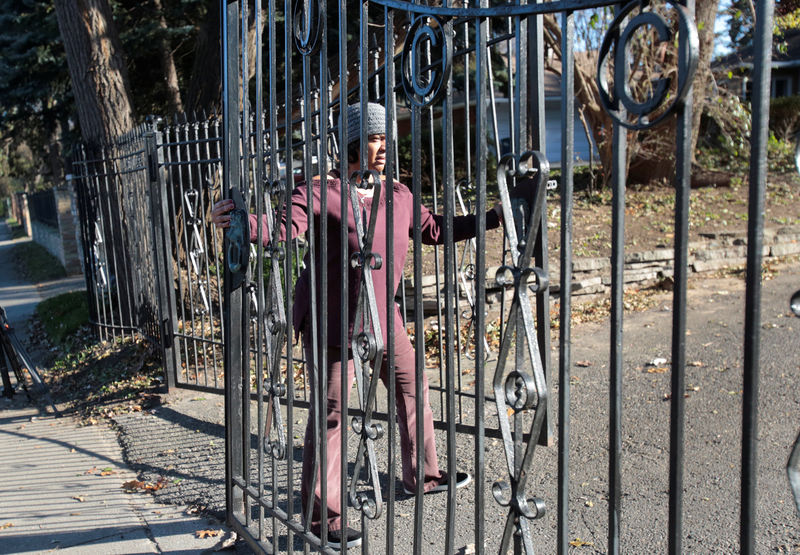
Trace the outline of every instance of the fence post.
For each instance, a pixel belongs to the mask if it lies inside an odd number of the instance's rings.
[[[25,226],[26,237],[33,237],[31,220],[29,206],[28,197],[27,193],[22,193],[20,197],[20,208],[21,220],[18,222]]]
[[[224,331],[225,412],[226,434],[226,507],[227,523],[233,526],[238,522],[233,515],[244,516],[244,497],[241,485],[234,485],[234,479],[240,480],[245,470],[242,455],[242,448],[249,448],[250,429],[244,429],[242,385],[246,358],[250,351],[245,348],[247,319],[245,288],[242,283],[234,284],[235,274],[229,269],[229,257],[226,252],[225,261],[223,303]],[[225,198],[231,198],[237,192],[241,198],[241,167],[239,141],[238,61],[237,56],[240,38],[238,32],[239,1],[222,2],[222,45],[223,53],[221,57],[223,84],[223,192]],[[237,433],[242,434],[238,439],[233,436]]]
[[[151,220],[154,243],[154,262],[158,295],[159,327],[161,339],[162,355],[167,390],[175,387],[178,364],[177,351],[174,346],[175,327],[177,321],[175,300],[172,287],[174,282],[171,255],[171,239],[168,227],[168,205],[165,175],[161,170],[164,160],[163,147],[158,127],[162,120],[154,116],[148,116],[148,130],[145,136],[148,164],[149,194],[152,216]]]

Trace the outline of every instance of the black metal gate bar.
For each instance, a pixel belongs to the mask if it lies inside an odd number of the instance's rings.
[[[752,115],[748,210],[748,228],[743,372],[741,498],[740,548],[743,555],[755,554],[755,539],[754,535],[755,519],[758,419],[758,396],[761,316],[760,315],[762,254],[767,161],[767,143],[770,85],[774,0],[767,0],[757,3],[755,18],[753,94],[751,108]]]
[[[226,436],[226,510],[229,524],[238,531],[245,532],[240,523],[243,498],[242,488],[234,483],[234,478],[240,479],[243,471],[242,456],[243,434],[242,396],[241,391],[244,353],[248,351],[244,343],[243,332],[247,328],[243,312],[245,298],[241,287],[234,287],[229,261],[230,254],[225,252],[224,297],[225,390]],[[223,91],[223,176],[225,197],[230,199],[234,190],[238,190],[240,181],[238,108],[238,2],[221,2],[221,27],[222,47],[221,68]]]
[[[459,332],[454,316],[457,306],[455,283],[456,268],[455,257],[454,231],[452,218],[445,218],[444,231],[444,268],[445,322],[446,344],[444,361],[446,380],[446,408],[445,415],[448,426],[447,433],[447,468],[448,476],[455,477],[457,472],[456,462],[455,441],[456,437],[455,430],[456,417],[455,412],[455,332]],[[453,101],[452,80],[448,79],[443,100],[442,137],[444,214],[455,214],[455,195],[453,127]],[[456,491],[454,486],[447,490],[447,509],[445,529],[453,529],[455,525]],[[453,553],[453,535],[448,534],[445,541],[445,553]],[[446,36],[453,36],[453,21],[444,22],[444,32]],[[445,59],[445,63],[453,64],[453,59]],[[424,345],[418,344],[415,348],[424,350]],[[452,56],[452,50],[447,50],[447,56]],[[445,57],[445,49],[439,55]],[[450,4],[445,0],[444,5]]]
[[[255,280],[257,285],[255,293],[256,297],[254,341],[256,362],[255,377],[255,392],[257,399],[257,412],[256,478],[257,500],[264,497],[265,414],[264,409],[265,386],[267,381],[264,358],[264,349],[269,346],[265,333],[265,295],[263,290],[264,276],[264,248],[257,248]],[[261,236],[264,225],[262,216],[265,210],[265,198],[268,188],[265,174],[264,133],[263,129],[264,111],[263,93],[262,22],[262,4],[260,0],[254,0],[253,11],[255,31],[255,100],[254,104],[255,164],[255,175],[251,186],[253,190],[257,220],[257,236]],[[259,502],[256,532],[259,541],[264,541],[265,535],[264,506]],[[274,370],[271,366],[267,369],[271,374]],[[246,449],[250,446],[245,442]],[[273,496],[272,504],[275,505]]]
[[[486,111],[487,85],[492,86],[491,70],[488,46],[489,22],[488,18],[475,18],[474,23],[476,42],[475,65],[476,118],[475,125],[475,142],[477,149],[475,164],[476,213],[478,218],[478,229],[475,244],[475,303],[473,307],[475,347],[475,374],[476,378],[475,399],[475,476],[476,484],[484,484],[486,479],[485,462],[485,422],[483,416],[485,409],[485,361],[487,357],[486,348],[486,314],[482,303],[477,301],[486,297],[486,255],[487,161],[488,156],[487,139],[487,116]],[[482,555],[485,551],[486,528],[483,517],[486,503],[484,488],[476,487],[474,500],[474,533],[476,552]],[[480,6],[485,9],[488,5],[488,0],[480,0]],[[495,126],[495,144],[500,145]]]
[[[150,196],[154,244],[155,265],[159,292],[159,320],[163,353],[162,360],[167,388],[175,387],[178,368],[178,352],[175,346],[175,338],[176,328],[173,266],[171,256],[170,225],[168,215],[168,200],[163,167],[165,150],[161,147],[163,138],[157,129],[162,120],[152,117],[149,122],[148,143],[148,150],[151,154],[149,161]]]
[[[627,136],[627,130],[615,121],[613,125],[613,144],[614,156],[612,172],[612,231],[610,333],[609,373],[610,377],[609,416],[609,456],[608,553],[616,555],[620,553],[619,533],[620,529],[622,491],[621,484],[621,465],[622,447],[621,428],[622,424],[623,332],[624,260],[624,234]],[[618,101],[614,108],[624,110]],[[615,38],[620,38],[617,30]]]
[[[287,345],[286,351],[287,369],[287,425],[286,438],[287,448],[286,467],[287,499],[286,506],[289,515],[295,515],[294,472],[294,444],[293,440],[295,420],[294,404],[295,394],[293,349]],[[283,149],[284,155],[284,204],[287,230],[292,228],[292,218],[291,211],[287,209],[291,204],[292,184],[294,180],[294,163],[292,129],[292,80],[284,78],[283,96],[285,145]],[[270,169],[272,178],[278,180],[277,165],[281,151],[277,128],[277,108],[280,104],[277,89],[276,66],[278,59],[275,54],[277,39],[274,15],[278,1],[270,2],[270,46],[271,56],[270,63],[272,114],[270,132],[270,144],[271,148]],[[291,75],[293,71],[292,48],[293,36],[290,30],[293,24],[291,0],[284,0],[284,75]],[[288,247],[283,267],[284,273],[284,290],[288,296],[288,292],[292,290],[292,269],[295,264],[300,267],[301,261],[297,250]],[[287,304],[285,316],[286,320],[286,332],[292,339],[294,336],[294,323],[293,312]],[[293,548],[293,528],[288,527],[287,539],[290,554]],[[280,191],[275,191],[276,202],[280,203]],[[273,537],[277,535],[276,529],[273,525]],[[306,371],[306,384],[310,375]]]
[[[558,510],[557,547],[559,555],[567,555],[569,548],[569,472],[570,466],[569,445],[571,393],[570,389],[571,369],[572,252],[574,163],[574,125],[568,123],[562,126],[560,202],[561,213],[560,260],[559,356],[558,463],[558,481],[557,504]],[[562,62],[561,97],[561,122],[574,122],[574,104],[571,100],[574,96],[574,52],[575,28],[573,12],[565,12],[562,16],[561,58]]]
[[[547,159],[545,132],[546,127],[545,116],[545,88],[544,67],[545,51],[543,33],[543,15],[539,14],[528,19],[528,50],[527,79],[528,90],[526,96],[527,127],[530,131],[527,143],[533,151],[540,152]],[[543,361],[546,384],[552,384],[551,373],[551,359],[550,293],[549,286],[538,290],[535,297],[536,335]],[[539,229],[534,248],[534,265],[546,276],[550,276],[548,254],[547,198],[545,194]],[[545,414],[545,425],[541,435],[537,440],[541,446],[551,446],[553,442],[553,431],[554,411],[548,409]]]
[[[384,19],[386,26],[384,38],[385,81],[386,129],[387,144],[385,174],[388,182],[393,181],[399,173],[396,143],[397,139],[397,132],[393,122],[397,121],[394,90],[395,92],[395,38],[394,11],[384,8]],[[395,345],[390,341],[387,347],[388,400],[387,406],[388,422],[395,422],[397,417],[396,405],[390,401],[396,398]],[[390,276],[395,274],[394,245],[391,241],[387,246],[387,281],[386,286],[387,314],[391,314],[396,293],[393,289]],[[395,445],[397,432],[395,426],[389,424],[387,436],[388,447],[387,462],[388,476],[396,476],[397,461]],[[386,202],[387,202],[386,230],[394,229],[394,188],[387,186]],[[396,515],[396,497],[394,488],[389,487],[388,494],[386,516],[387,522],[394,522]],[[396,332],[394,318],[387,318],[387,337],[394,337]],[[394,553],[394,534],[386,534],[386,553]],[[340,9],[340,18],[344,12]]]
[[[676,132],[675,217],[674,238],[674,273],[671,371],[669,510],[668,539],[670,554],[679,555],[682,551],[682,509],[685,407],[686,327],[689,225],[689,202],[691,175],[693,103],[693,87],[690,86],[682,106],[678,106]],[[690,57],[696,57],[696,47],[681,47],[678,58],[691,65]],[[694,0],[684,2],[690,15],[694,16]],[[682,37],[682,45],[687,43],[688,37]]]

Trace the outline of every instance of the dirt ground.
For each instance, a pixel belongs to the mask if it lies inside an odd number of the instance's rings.
[[[673,187],[654,185],[629,187],[625,196],[625,253],[673,247],[675,220],[675,191]],[[724,231],[742,231],[747,229],[749,188],[746,182],[747,176],[731,175],[726,179],[727,185],[695,187],[690,193],[689,229],[691,242],[706,234]],[[575,192],[573,199],[572,249],[574,258],[610,256],[612,231],[612,194],[609,189],[592,194],[585,191]],[[765,228],[800,225],[800,176],[796,173],[770,173],[767,184],[765,210]],[[557,264],[561,241],[561,198],[558,190],[548,193],[547,204],[548,249],[551,264]],[[486,240],[487,266],[501,265],[504,246],[502,232],[498,229],[488,231]],[[423,246],[423,276],[437,273],[433,247]],[[409,263],[406,271],[411,275]]]

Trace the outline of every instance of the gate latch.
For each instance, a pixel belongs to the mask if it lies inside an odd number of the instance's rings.
[[[225,238],[227,244],[226,253],[226,259],[228,268],[232,275],[234,289],[238,287],[243,282],[248,266],[250,250],[249,249],[249,241],[250,237],[248,212],[240,208],[230,211],[230,225],[227,231]]]

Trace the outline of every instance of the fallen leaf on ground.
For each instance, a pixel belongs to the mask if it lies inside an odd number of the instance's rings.
[[[593,364],[589,361],[576,361],[575,365],[579,367],[589,367]]]
[[[99,470],[95,467],[93,467],[83,473],[86,474],[92,474],[98,471]]]
[[[205,530],[197,530],[195,533],[197,538],[203,539],[209,537],[215,537],[220,534],[220,530],[203,529]]]
[[[10,522],[8,522],[1,525],[0,524],[0,529],[6,529],[14,526],[14,524]]]
[[[144,489],[151,491],[156,491],[166,487],[167,481],[163,476],[155,483],[149,483],[145,485]]]
[[[132,480],[122,484],[122,488],[129,491],[134,491],[138,489],[144,489],[145,483],[141,481],[137,480]]]
[[[594,545],[592,542],[588,542],[584,541],[579,538],[577,538],[574,540],[569,542],[569,545],[575,547],[593,546]]]
[[[74,496],[71,498],[80,502],[84,502],[85,500],[85,498],[81,496]]]
[[[666,373],[669,369],[665,367],[651,367],[647,369],[647,372],[653,374],[657,374]]]
[[[688,363],[688,366],[697,367],[702,367],[705,365],[700,361],[693,361]]]

